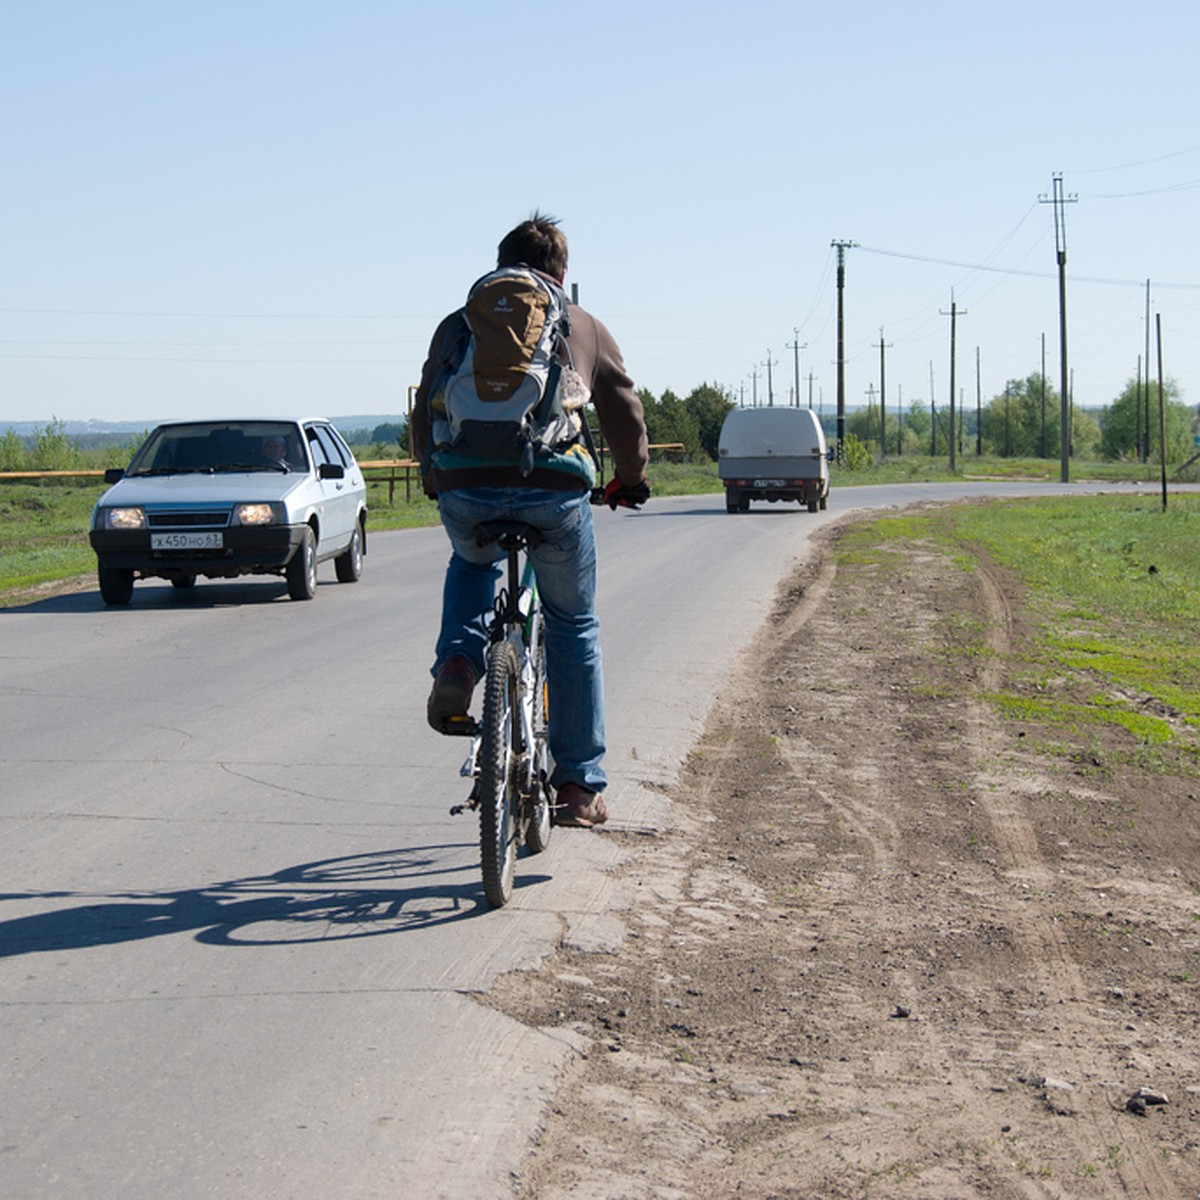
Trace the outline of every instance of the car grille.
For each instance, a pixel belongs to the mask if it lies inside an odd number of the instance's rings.
[[[147,514],[148,524],[152,528],[209,527],[227,527],[231,516],[228,511],[188,511],[186,512],[160,512]]]

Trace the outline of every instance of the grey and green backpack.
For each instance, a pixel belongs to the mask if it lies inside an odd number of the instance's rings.
[[[494,270],[475,282],[460,313],[461,324],[451,330],[441,350],[441,373],[429,396],[433,452],[449,452],[456,462],[464,458],[488,464],[516,464],[525,475],[532,471],[540,451],[558,449],[576,440],[579,434],[578,402],[572,400],[569,412],[563,402],[564,371],[574,392],[583,383],[569,366],[567,301],[562,289],[544,276],[522,265]]]

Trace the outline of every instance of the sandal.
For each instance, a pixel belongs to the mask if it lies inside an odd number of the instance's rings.
[[[569,783],[559,789],[557,796],[558,802],[552,811],[553,823],[559,826],[585,828],[591,828],[605,823],[608,818],[607,807],[601,794],[590,791],[577,784]]]

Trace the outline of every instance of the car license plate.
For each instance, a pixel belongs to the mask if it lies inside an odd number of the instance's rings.
[[[787,481],[783,479],[754,479],[753,486],[761,488],[770,487],[782,487],[787,485]]]
[[[150,539],[151,549],[175,551],[186,550],[207,550],[223,548],[223,534],[218,531],[202,532],[152,533]]]

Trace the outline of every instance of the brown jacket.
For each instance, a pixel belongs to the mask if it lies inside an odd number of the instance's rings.
[[[642,404],[625,369],[620,350],[604,324],[577,305],[569,305],[570,334],[568,340],[573,367],[587,383],[605,441],[615,466],[615,474],[624,484],[635,485],[644,478],[648,460],[647,437]],[[460,468],[449,472],[430,467],[422,478],[426,491],[431,495],[457,487],[528,487],[576,490],[584,485],[578,477],[559,471],[538,468],[524,478],[516,467]],[[412,439],[415,458],[424,464],[429,447],[430,429],[428,398],[439,371],[438,351],[447,333],[460,318],[457,312],[445,318],[435,330],[414,401],[412,420]]]

